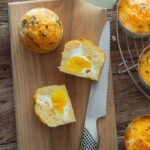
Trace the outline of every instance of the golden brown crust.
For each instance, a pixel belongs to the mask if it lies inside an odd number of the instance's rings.
[[[134,33],[141,34],[150,34],[150,1],[148,0],[140,1],[142,0],[120,0],[118,4],[118,13],[119,19],[122,25],[128,30]]]
[[[92,47],[91,51],[92,49],[93,51],[93,49],[97,51],[99,53],[103,53],[103,51],[95,44],[90,40],[86,39],[80,39],[78,40],[72,40],[66,43],[65,46],[65,50],[70,50],[75,47],[77,48],[77,47],[81,45],[79,44],[90,46],[88,47]],[[105,58],[106,58],[106,57],[104,54]]]
[[[44,8],[35,8],[25,13],[21,19],[19,23],[19,25],[18,30],[20,39],[24,46],[28,49],[34,52],[39,53],[45,53],[53,50],[58,46],[61,41],[63,33],[62,23],[61,22],[58,16],[52,11],[48,9]]]
[[[140,117],[132,121],[126,130],[125,137],[125,142],[126,150],[150,150],[150,116],[143,116],[141,117]]]
[[[34,112],[36,116],[37,116],[41,123],[48,126],[41,118],[37,112],[35,108],[35,103],[34,105]]]

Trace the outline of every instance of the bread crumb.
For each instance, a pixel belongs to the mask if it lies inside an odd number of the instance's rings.
[[[112,35],[112,41],[114,42],[118,41],[116,39],[116,36],[114,35]]]

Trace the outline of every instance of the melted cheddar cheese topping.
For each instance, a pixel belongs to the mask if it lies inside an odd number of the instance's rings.
[[[148,49],[144,52],[140,58],[139,65],[139,71],[142,78],[145,82],[147,84],[150,86],[150,48]]]
[[[150,116],[144,116],[139,118],[138,118],[132,121],[130,125],[128,127],[126,131],[125,138],[125,140],[126,150],[150,150]]]
[[[118,13],[119,19],[122,25],[127,29],[132,32],[139,34],[149,34],[150,32],[150,0],[120,0],[118,7]]]

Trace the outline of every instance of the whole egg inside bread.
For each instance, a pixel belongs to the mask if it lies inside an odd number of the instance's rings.
[[[105,56],[104,52],[91,41],[89,40],[83,39],[81,40],[72,40],[65,44],[65,46],[64,50],[62,54],[62,58],[60,68],[59,66],[60,71],[77,76],[82,77],[89,78],[93,80],[98,80],[101,71],[106,57]]]
[[[63,31],[62,24],[57,14],[50,10],[45,8],[36,8],[28,11],[23,15],[19,23],[19,25],[18,30],[20,39],[24,46],[24,47],[33,52],[40,53],[46,53],[51,51],[57,48],[62,39]]]
[[[62,125],[76,121],[75,120],[75,118],[71,103],[70,99],[67,92],[65,85],[54,85],[52,86],[43,87],[38,89],[37,89],[33,97],[34,101],[34,108],[35,114],[39,117],[40,121],[50,127],[56,127],[60,125]]]
[[[141,34],[150,34],[150,0],[120,0],[118,4],[118,14],[119,20],[122,26],[123,26],[128,30],[134,33]]]
[[[150,150],[150,116],[144,116],[140,117],[136,119],[131,122],[126,130],[125,137],[125,142],[126,150]]]

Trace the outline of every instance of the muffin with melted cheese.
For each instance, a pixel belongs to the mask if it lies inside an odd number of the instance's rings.
[[[50,10],[45,8],[36,8],[28,11],[24,14],[19,23],[19,29],[18,27],[19,35],[20,39],[24,46],[29,50],[33,52],[40,53],[46,53],[51,51],[57,48],[62,39],[63,31],[62,24],[57,14]]]
[[[126,150],[150,150],[150,116],[144,116],[140,117],[136,119],[131,122],[126,130],[125,137],[125,142]]]
[[[51,86],[44,87],[37,89],[33,97],[34,101],[34,108],[35,114],[39,117],[40,121],[50,127],[55,127],[69,123],[74,122],[75,122],[75,118],[74,114],[68,93],[66,89],[65,85],[55,85]]]
[[[89,78],[93,80],[98,80],[99,78],[99,76],[105,61],[105,55],[103,51],[91,41],[89,40],[84,39],[80,40],[74,40],[70,41],[67,43],[65,45],[64,52],[63,50],[61,64],[59,68],[62,72],[77,76],[87,78]]]
[[[124,30],[129,35],[136,37],[144,37],[150,35],[150,0],[120,0],[118,4],[118,15],[119,21]]]
[[[141,54],[139,58],[138,65],[138,70],[140,78],[142,82],[146,87],[150,89],[150,46],[148,46],[148,47],[144,49],[144,50]]]

